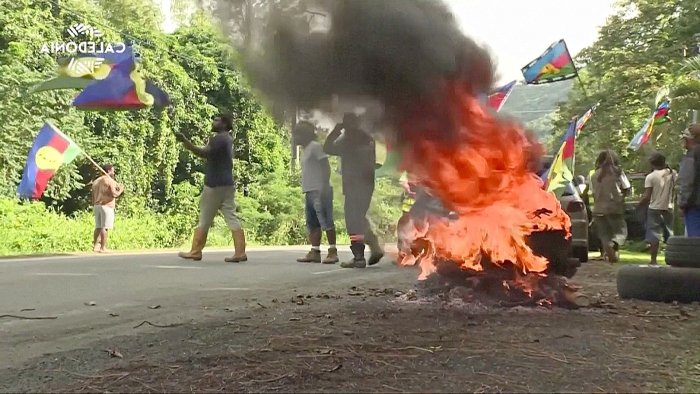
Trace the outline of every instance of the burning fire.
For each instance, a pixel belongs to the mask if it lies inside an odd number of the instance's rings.
[[[452,262],[462,270],[480,272],[493,268],[513,268],[512,284],[528,292],[534,286],[531,282],[543,277],[549,263],[546,258],[535,254],[526,241],[531,234],[544,231],[561,231],[570,238],[570,220],[553,194],[543,190],[541,181],[534,172],[544,149],[515,122],[496,118],[481,105],[466,86],[455,84],[447,86],[439,105],[415,110],[401,122],[401,134],[406,140],[402,147],[405,169],[447,207],[459,216],[454,220],[432,217],[423,222],[405,221],[399,228],[400,238],[408,241],[401,247],[399,263],[403,265],[421,264],[421,280],[435,272],[439,263]],[[456,131],[447,138],[425,138],[429,136],[445,135],[444,126]],[[509,282],[503,281],[503,287],[509,287]]]

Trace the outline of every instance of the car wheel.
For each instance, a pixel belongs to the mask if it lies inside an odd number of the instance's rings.
[[[667,264],[673,266],[677,267],[700,268],[700,237],[674,237],[669,237],[665,250],[665,259]]]
[[[580,247],[574,247],[572,251],[573,257],[578,259],[579,261],[583,263],[588,262],[589,247],[582,247],[578,246]]]
[[[670,302],[674,301],[687,303],[700,301],[700,269],[664,266],[640,265],[628,265],[620,268],[617,274],[617,288],[619,296],[624,299],[636,299],[661,302]]]

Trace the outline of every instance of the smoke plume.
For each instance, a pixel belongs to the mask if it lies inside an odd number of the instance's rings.
[[[475,94],[488,91],[493,81],[493,66],[489,53],[461,33],[453,16],[445,5],[439,1],[416,0],[338,0],[323,3],[331,25],[327,31],[310,33],[302,29],[289,18],[282,17],[273,22],[274,38],[265,43],[262,57],[247,59],[246,69],[253,85],[266,97],[275,101],[293,104],[306,109],[319,108],[333,97],[339,100],[367,97],[380,102],[389,115],[432,102],[439,99],[444,83],[458,81]]]

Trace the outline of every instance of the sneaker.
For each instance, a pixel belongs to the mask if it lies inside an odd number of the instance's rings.
[[[339,262],[337,248],[330,248],[329,247],[327,257],[321,262],[324,264],[334,264],[338,262]]]
[[[360,259],[354,258],[350,260],[342,263],[339,265],[343,268],[366,268],[367,264],[366,260],[363,258]]]
[[[321,254],[320,250],[312,249],[303,257],[297,259],[297,262],[310,263],[321,263]]]

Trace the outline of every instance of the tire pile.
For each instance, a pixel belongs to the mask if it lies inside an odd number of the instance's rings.
[[[665,254],[666,266],[640,265],[629,265],[621,267],[617,275],[617,287],[619,296],[624,299],[636,299],[661,302],[671,302],[675,301],[686,303],[700,301],[700,237],[672,237],[667,241]]]

